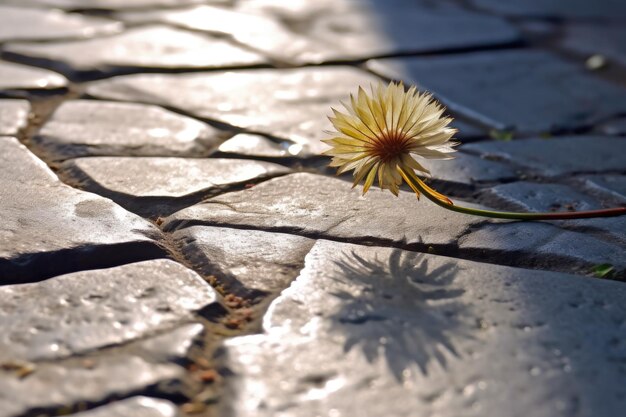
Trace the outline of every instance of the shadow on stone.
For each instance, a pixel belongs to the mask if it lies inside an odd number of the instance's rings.
[[[358,298],[346,291],[335,291],[332,295],[342,299],[342,305],[332,321],[334,330],[345,336],[344,350],[347,352],[355,348],[361,349],[369,363],[382,357],[393,374],[400,382],[408,376],[414,363],[422,374],[428,375],[430,363],[437,363],[445,369],[447,365],[446,355],[460,356],[451,340],[460,337],[469,337],[460,319],[466,309],[455,300],[465,291],[451,287],[457,271],[456,265],[451,262],[430,270],[423,254],[394,250],[387,260],[368,260],[355,253],[346,254],[342,260],[335,262],[342,274],[335,279],[361,286],[361,293]]]

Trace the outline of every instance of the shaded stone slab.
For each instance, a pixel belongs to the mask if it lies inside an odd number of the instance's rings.
[[[626,141],[619,138],[603,136],[572,136],[549,139],[542,139],[538,138],[513,140],[508,142],[498,141],[483,142],[470,144],[463,146],[464,151],[476,153],[484,158],[497,158],[512,162],[519,166],[525,167],[546,176],[553,176],[568,175],[576,173],[588,173],[618,171],[623,171],[625,167],[623,155],[626,151]]]
[[[378,82],[378,78],[358,69],[340,66],[275,70],[241,70],[218,74],[208,73],[165,75],[132,75],[96,82],[89,87],[88,92],[91,96],[128,101],[143,101],[181,109],[198,117],[215,120],[243,128],[290,140],[303,147],[301,156],[316,154],[327,148],[319,139],[329,137],[323,131],[332,127],[327,119],[331,106],[336,106],[360,85],[367,86]]]
[[[45,10],[33,8],[14,7],[9,5],[0,5],[0,41],[29,40],[47,40],[63,38],[82,38],[105,34],[109,34],[121,31],[123,27],[121,23],[109,20],[73,14],[68,14],[55,10]]]
[[[588,56],[600,54],[622,65],[626,65],[626,29],[623,24],[609,24],[608,23],[572,23],[565,25],[565,32],[560,42],[560,46],[575,53]],[[626,7],[624,7],[624,17],[626,17]]]
[[[599,131],[605,134],[610,135],[622,136],[626,136],[626,117],[620,117],[602,124],[598,127]]]
[[[0,362],[15,360],[37,361],[55,359],[72,356],[145,337],[168,328],[182,321],[191,319],[197,312],[206,316],[221,314],[224,310],[217,294],[207,283],[194,272],[170,260],[154,260],[106,269],[78,272],[53,278],[40,283],[0,287],[0,324],[4,330],[0,338]]]
[[[303,267],[304,258],[313,245],[315,240],[293,235],[252,230],[229,229],[225,228],[194,226],[177,231],[171,235],[187,260],[205,275],[212,275],[231,292],[240,293],[262,292],[267,293],[277,293],[287,287]]]
[[[608,194],[617,199],[626,202],[626,176],[622,175],[590,175],[582,178],[586,187],[594,191],[598,191],[603,193]]]
[[[126,417],[130,416],[137,417],[179,417],[180,415],[176,406],[169,401],[141,396],[137,396],[124,400],[119,401],[91,410],[79,413],[72,414],[72,417]]]
[[[186,370],[178,365],[162,363],[153,363],[136,356],[125,354],[114,354],[62,363],[41,364],[36,366],[33,373],[23,378],[5,373],[0,381],[2,392],[0,396],[0,417],[13,417],[53,413],[74,408],[78,405],[102,404],[113,398],[127,397],[141,394],[165,396],[176,398],[184,397],[187,391]]]
[[[185,156],[197,157],[210,155],[231,133],[217,129],[197,120],[177,114],[156,106],[139,104],[89,100],[74,100],[64,102],[54,113],[31,142],[50,159],[56,161],[85,156]]]
[[[511,0],[504,2],[497,0],[472,0],[472,3],[478,7],[494,12],[515,16],[557,17],[570,18],[598,18],[621,19],[626,18],[626,5],[622,2],[618,0],[602,0],[591,2],[584,0],[571,0],[564,2],[557,0]]]
[[[626,392],[620,382],[626,373],[621,361],[626,349],[621,341],[626,314],[626,288],[621,283],[587,279],[570,275],[497,266],[385,248],[360,246],[319,241],[307,257],[304,270],[292,285],[275,300],[264,319],[263,334],[227,339],[221,361],[233,374],[226,381],[231,400],[223,404],[224,414],[242,416],[272,416],[288,410],[291,416],[333,415],[385,416],[432,415],[444,416],[529,415],[540,417],[568,417],[574,415],[614,416],[626,406]]]
[[[30,113],[30,103],[25,100],[0,99],[0,135],[15,135],[27,125],[29,113]]]
[[[559,212],[593,210],[617,206],[614,202],[598,199],[579,191],[571,186],[555,184],[542,184],[523,182],[517,182],[493,187],[484,192],[485,197],[515,211],[546,212]],[[624,251],[626,251],[626,216],[609,218],[584,219],[559,222],[560,227],[574,229],[595,229],[603,231],[624,244]]]
[[[619,270],[626,268],[623,246],[606,242],[587,234],[568,231],[547,223],[534,224],[542,232],[536,234],[529,223],[521,224],[523,239],[515,234],[520,223],[498,221],[458,213],[443,209],[426,200],[417,202],[414,194],[402,191],[398,198],[375,189],[362,198],[360,190],[350,190],[350,183],[340,180],[311,174],[299,173],[271,180],[247,190],[221,195],[175,213],[166,219],[164,226],[167,231],[197,225],[227,226],[297,234],[316,239],[323,238],[370,244],[392,245],[458,257],[483,260],[502,264],[586,273],[592,265],[609,262]],[[469,203],[462,203],[467,206],[478,207]]]
[[[3,284],[27,282],[82,269],[90,269],[163,256],[163,252],[152,238],[158,235],[158,229],[139,217],[124,210],[110,200],[66,186],[38,159],[14,138],[0,137],[0,208],[0,273],[0,280]]]
[[[421,164],[431,171],[432,178],[465,185],[473,185],[479,183],[510,180],[517,177],[516,169],[508,165],[463,153],[455,153],[455,159],[444,161],[428,160],[420,161]]]
[[[74,75],[85,73],[104,74],[127,71],[131,69],[185,69],[214,68],[258,65],[266,62],[263,57],[233,45],[225,40],[213,38],[171,28],[157,25],[130,29],[121,34],[107,37],[85,40],[41,44],[33,43],[10,43],[4,48],[7,54],[42,65],[47,65],[63,73]]]
[[[170,213],[184,206],[192,204],[209,195],[215,195],[234,187],[289,173],[290,169],[270,162],[236,159],[203,159],[135,157],[92,157],[70,160],[64,163],[62,167],[70,178],[84,189],[112,198],[123,206],[143,214],[161,213],[160,209]],[[173,205],[168,210],[167,205]]]
[[[514,130],[526,133],[533,133],[568,130],[590,126],[599,121],[621,113],[626,106],[626,90],[587,73],[583,69],[559,59],[546,52],[527,50],[515,50],[432,57],[401,58],[373,61],[368,67],[378,73],[414,84],[431,91],[452,110],[499,130]]]
[[[0,61],[0,91],[7,90],[51,90],[65,88],[68,82],[66,78],[57,73],[43,69],[12,63],[4,61]]]
[[[310,17],[304,24],[290,20],[290,28],[270,13],[260,14],[203,6],[182,10],[122,14],[122,19],[135,23],[156,21],[209,32],[229,35],[239,42],[278,59],[299,63],[362,59],[378,56],[414,52],[427,52],[510,43],[519,40],[519,35],[514,28],[498,18],[456,10],[438,11],[421,5],[417,2],[405,2],[402,6],[378,7],[362,2],[344,2],[349,6],[338,5],[329,4],[319,8],[319,13]],[[453,32],[448,27],[456,27]]]
[[[301,152],[302,146],[290,141],[274,141],[261,135],[251,134],[237,134],[220,145],[218,149],[220,153],[226,154],[260,158],[291,158],[297,155]]]

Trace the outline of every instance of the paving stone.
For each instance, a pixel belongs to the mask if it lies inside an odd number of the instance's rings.
[[[561,60],[546,52],[529,50],[511,50],[431,57],[400,58],[374,61],[368,67],[378,73],[414,84],[431,91],[443,101],[452,111],[466,116],[499,130],[516,130],[523,133],[535,133],[576,129],[591,126],[596,122],[621,113],[626,105],[626,90],[585,72],[583,68]]]
[[[8,43],[4,49],[8,54],[37,63],[49,65],[63,73],[76,74],[94,72],[100,74],[114,73],[131,69],[186,69],[213,68],[256,65],[265,63],[265,58],[235,46],[224,40],[200,35],[163,26],[156,25],[130,29],[121,34],[103,38],[84,40],[41,44],[35,43]]]
[[[505,164],[489,160],[463,153],[456,153],[455,159],[444,161],[423,160],[419,162],[431,171],[432,178],[466,185],[473,185],[477,183],[511,180],[517,177],[515,169]]]
[[[33,145],[52,160],[61,160],[85,156],[176,156],[197,157],[210,155],[231,133],[219,130],[197,120],[177,114],[156,106],[139,104],[89,100],[71,100],[63,103],[54,113],[50,119],[33,139]]]
[[[25,377],[4,373],[0,379],[0,417],[15,417],[27,415],[54,415],[59,412],[78,405],[86,406],[108,402],[112,398],[120,398],[141,394],[183,398],[189,391],[185,369],[175,364],[153,363],[129,354],[111,354],[98,357],[77,359],[68,363],[45,363],[36,365],[33,372]]]
[[[127,157],[91,157],[70,160],[63,164],[63,168],[72,181],[89,191],[112,198],[124,207],[141,214],[161,214],[162,210],[170,210],[168,214],[209,195],[214,195],[239,185],[256,182],[264,179],[289,173],[289,168],[268,162],[234,159],[206,159]],[[168,209],[167,205],[174,205]]]
[[[378,9],[356,2],[346,2],[351,4],[349,8],[331,5],[313,17],[294,31],[279,20],[268,15],[247,13],[205,6],[182,10],[152,12],[147,14],[139,12],[123,15],[122,19],[135,23],[155,21],[173,24],[188,28],[229,35],[238,41],[275,58],[299,63],[362,59],[377,56],[413,52],[425,52],[510,43],[519,40],[519,33],[502,19],[456,10],[437,11],[423,6],[416,2],[406,2],[401,6]],[[448,27],[456,27],[451,32]]]
[[[588,188],[606,193],[619,200],[626,202],[626,176],[622,175],[592,175],[581,178]]]
[[[622,24],[592,23],[576,23],[565,25],[565,32],[560,44],[564,48],[579,54],[589,56],[599,54],[604,56],[622,65],[626,65],[626,30]],[[626,8],[624,17],[626,17]]]
[[[625,167],[623,157],[626,147],[626,142],[620,138],[601,136],[572,136],[549,139],[534,138],[530,139],[516,139],[508,142],[498,141],[483,142],[464,145],[463,149],[468,152],[474,152],[485,158],[496,158],[506,160],[535,171],[546,176],[560,176],[578,173],[588,173],[614,171],[623,171]]]
[[[233,293],[251,293],[257,291],[268,293],[277,293],[288,286],[303,267],[304,258],[315,242],[310,239],[293,235],[250,230],[230,229],[215,227],[194,226],[177,231],[172,235],[175,242],[187,260],[206,276],[213,275]]]
[[[45,10],[33,8],[14,7],[7,5],[0,5],[0,41],[21,40],[46,40],[75,37],[79,38],[90,37],[96,35],[115,33],[121,31],[123,27],[121,23],[103,19],[73,14],[68,14],[55,10]]]
[[[230,401],[223,405],[225,414],[243,416],[276,416],[288,410],[289,416],[340,415],[378,416],[435,415],[446,417],[496,415],[550,417],[580,415],[617,416],[626,405],[626,392],[620,383],[626,372],[621,360],[626,350],[621,340],[626,319],[626,288],[620,283],[582,278],[570,275],[505,267],[383,248],[319,241],[306,258],[305,268],[295,282],[273,303],[263,321],[264,334],[227,339],[222,363],[234,374],[226,380]]]
[[[0,61],[0,91],[7,90],[51,90],[65,88],[68,82],[63,76],[54,72],[46,70],[8,62],[4,61]]]
[[[91,410],[79,413],[72,414],[72,417],[127,417],[131,416],[136,417],[179,417],[180,413],[174,404],[166,400],[150,398],[148,397],[139,396],[119,401]]]
[[[559,17],[566,18],[598,18],[621,19],[626,18],[626,4],[619,0],[602,0],[591,2],[584,0],[571,0],[567,2],[563,2],[558,0],[511,0],[504,2],[497,0],[472,0],[473,4],[481,8],[495,12],[515,16]]]
[[[613,203],[605,203],[595,198],[581,192],[570,186],[555,184],[541,184],[525,182],[516,182],[493,187],[485,191],[484,195],[488,198],[499,203],[500,207],[504,206],[516,211],[545,212],[556,211],[560,212],[593,210],[617,206]],[[601,230],[626,245],[626,216],[609,218],[584,219],[559,222],[561,227],[578,229],[583,228],[593,228]]]
[[[30,104],[28,101],[24,100],[0,99],[0,135],[15,135],[23,128],[27,125],[29,113],[30,113]]]
[[[241,70],[218,74],[204,73],[166,75],[154,74],[125,76],[93,83],[87,90],[91,96],[128,101],[143,101],[177,108],[201,118],[212,119],[250,130],[290,140],[302,146],[301,156],[316,154],[327,148],[319,139],[329,137],[323,131],[332,127],[327,119],[331,106],[336,106],[360,85],[377,84],[378,79],[361,70],[340,66],[275,70]]]
[[[523,238],[516,236],[519,223],[497,221],[448,211],[427,201],[416,201],[414,193],[401,192],[399,199],[375,189],[362,198],[359,190],[350,190],[350,183],[340,180],[311,174],[299,173],[271,180],[244,191],[225,194],[184,209],[167,218],[164,227],[167,231],[196,225],[227,226],[297,234],[313,238],[323,238],[370,244],[406,246],[438,253],[484,260],[517,266],[524,266],[586,273],[591,266],[602,263],[610,263],[620,270],[625,268],[624,249],[620,244],[602,241],[592,236],[562,229],[551,224],[534,224],[524,223],[521,227]],[[469,203],[462,203],[467,206],[478,207]],[[535,233],[533,227],[542,232]]]
[[[0,224],[0,281],[4,284],[27,282],[82,269],[90,269],[163,256],[163,252],[151,237],[157,236],[158,230],[148,222],[126,211],[111,201],[89,193],[76,190],[61,183],[49,169],[14,138],[0,137],[0,202],[0,216],[3,220]]]
[[[4,330],[0,338],[0,362],[12,360],[34,361],[55,359],[83,354],[103,347],[125,343],[170,328],[176,323],[192,318],[195,313],[216,314],[224,311],[214,290],[194,272],[170,260],[154,260],[106,269],[78,272],[53,278],[40,283],[0,287],[0,310],[3,314],[0,322]],[[168,345],[162,341],[154,346]]]
[[[224,142],[218,148],[219,152],[226,154],[260,158],[288,158],[296,156],[301,152],[302,146],[290,141],[280,141],[282,142],[273,141],[264,136],[244,133],[245,134],[239,134]]]
[[[626,117],[620,117],[602,124],[598,127],[599,131],[605,134],[610,135],[622,136],[626,136]]]
[[[471,226],[483,220],[442,209],[426,201],[417,201],[413,193],[401,192],[399,198],[376,189],[362,197],[360,189],[351,190],[350,183],[338,179],[306,173],[297,173],[265,182],[247,190],[221,195],[180,211],[167,218],[164,227],[168,230],[195,224],[222,226],[241,226],[257,228],[269,231],[294,233],[316,238],[325,236],[366,242],[377,241],[400,244],[427,244],[450,245]]]
[[[204,332],[204,328],[202,324],[198,323],[190,323],[192,324],[181,325],[173,330],[170,330],[164,333],[138,342],[131,346],[132,353],[145,359],[155,362],[172,362],[180,364],[185,364],[190,362],[190,354],[193,346],[201,345]],[[215,308],[213,312],[217,312],[222,309],[221,305],[214,303]],[[202,289],[205,294],[206,290]]]

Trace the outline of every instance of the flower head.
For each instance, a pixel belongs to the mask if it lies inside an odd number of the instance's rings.
[[[334,137],[323,141],[332,147],[323,153],[333,157],[330,166],[338,168],[338,174],[354,170],[354,187],[364,179],[363,195],[367,192],[377,176],[380,189],[389,189],[396,197],[403,180],[412,188],[419,198],[419,191],[413,183],[422,181],[415,175],[415,170],[429,175],[428,169],[421,165],[416,158],[435,159],[452,159],[451,153],[455,152],[454,146],[459,144],[451,140],[457,130],[447,126],[453,119],[443,116],[444,108],[427,93],[420,93],[414,86],[405,92],[403,83],[392,83],[385,87],[381,82],[376,89],[371,88],[371,97],[360,87],[357,97],[350,95],[350,105],[343,104],[347,114],[333,109],[334,117],[329,118],[336,130]]]

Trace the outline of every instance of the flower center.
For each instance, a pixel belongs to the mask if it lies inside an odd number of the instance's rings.
[[[399,157],[399,156],[408,152],[408,146],[409,142],[402,131],[383,131],[377,138],[378,140],[373,143],[372,149],[371,153],[376,156],[379,157],[382,162],[388,162]]]

